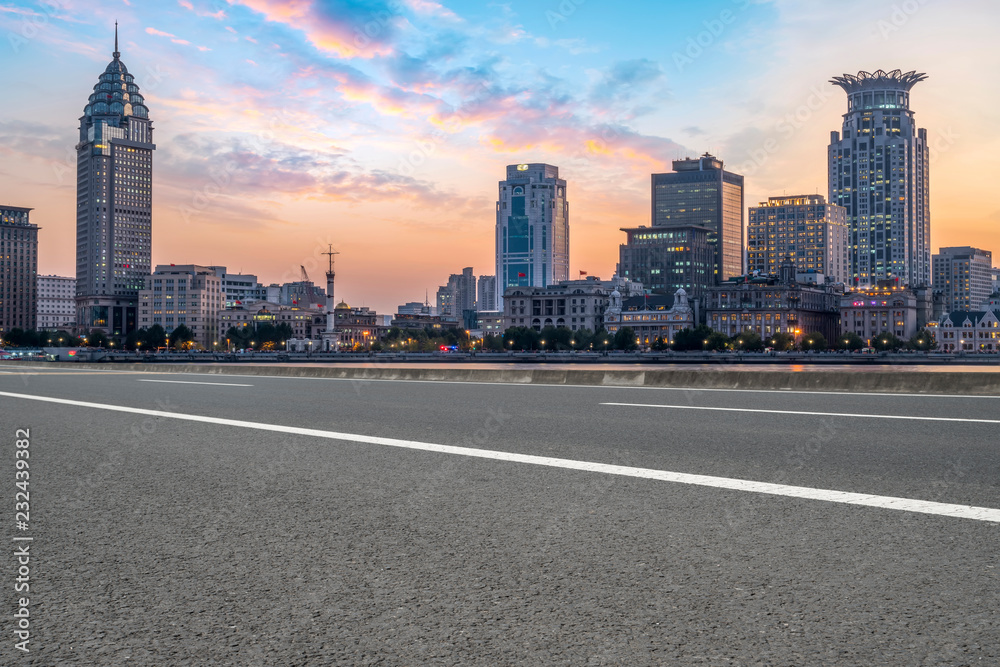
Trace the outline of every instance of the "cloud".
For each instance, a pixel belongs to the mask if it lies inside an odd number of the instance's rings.
[[[190,41],[179,38],[176,35],[156,29],[148,26],[145,30],[146,33],[151,35],[165,37],[169,38],[174,43],[182,45],[191,45]]]
[[[352,58],[369,58],[394,53],[393,43],[403,19],[398,12],[400,5],[393,1],[373,0],[231,0],[231,2],[241,4],[273,21],[303,32],[309,41],[316,49],[339,57]]]

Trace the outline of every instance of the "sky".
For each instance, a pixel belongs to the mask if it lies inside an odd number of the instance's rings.
[[[543,162],[556,165],[569,185],[571,275],[612,276],[626,227],[650,223],[650,174],[669,171],[671,160],[711,152],[745,177],[748,206],[781,194],[826,193],[826,148],[846,109],[845,93],[828,82],[832,76],[881,69],[926,72],[929,78],[912,89],[911,107],[930,137],[932,247],[971,245],[1000,253],[1000,204],[994,194],[1000,141],[1000,49],[995,46],[1000,7],[994,0],[671,0],[616,2],[604,0],[157,0],[48,0],[40,2],[0,1],[0,82],[7,94],[0,120],[0,204],[31,207],[40,231],[39,273],[75,274],[75,146],[82,109],[114,49],[114,23],[118,20],[121,57],[144,94],[154,126],[153,263],[223,265],[269,283],[299,280],[301,266],[322,285],[328,243],[338,250],[336,298],[391,314],[403,302],[421,301],[464,267],[493,275],[496,188],[508,164]]]

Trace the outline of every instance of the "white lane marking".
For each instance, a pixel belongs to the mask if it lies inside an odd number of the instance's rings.
[[[255,385],[249,384],[222,383],[216,382],[204,382],[186,381],[170,380],[148,379],[137,379],[138,382],[169,383],[204,385],[243,387],[252,387]]]
[[[1000,420],[988,419],[956,418],[898,415],[886,415],[863,413],[837,413],[805,411],[758,409],[725,407],[707,407],[676,405],[623,403],[606,402],[599,405],[612,406],[653,408],[687,410],[724,411],[734,412],[815,416],[905,420],[947,422],[954,422],[1000,424]]]
[[[491,386],[540,387],[591,389],[653,390],[666,391],[750,393],[796,395],[821,395],[878,397],[967,399],[1000,399],[1000,395],[938,394],[915,393],[871,392],[842,392],[782,389],[773,390],[709,388],[612,385],[587,385],[517,382],[494,382],[439,380],[418,380],[375,378],[344,378],[222,373],[201,373],[158,371],[109,371],[93,371],[97,373],[121,374],[125,373],[140,374],[157,374],[206,377],[221,377],[290,380],[298,380],[358,382],[445,384]],[[592,370],[582,366],[577,369],[564,370]],[[625,372],[631,372],[626,369],[616,369]],[[561,370],[559,369],[536,369],[540,370]],[[717,371],[704,371],[710,374]],[[517,369],[502,369],[512,371]]]
[[[599,473],[748,492],[928,514],[1000,523],[1000,509],[942,503],[930,501],[786,485],[590,462],[429,443],[255,422],[103,404],[42,396],[0,392],[0,396],[29,400],[211,424],[362,443],[501,461]]]

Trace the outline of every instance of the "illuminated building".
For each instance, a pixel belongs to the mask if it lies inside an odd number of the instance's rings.
[[[716,233],[704,227],[695,226],[663,228],[641,226],[634,228],[621,228],[627,235],[627,241],[619,247],[618,275],[640,283],[654,293],[669,296],[681,289],[694,298],[700,298],[706,288],[715,284],[715,269]]]
[[[100,76],[81,117],[77,146],[77,279],[76,288],[77,324],[84,335],[95,328],[112,335],[123,335],[137,329],[138,292],[142,290],[151,266],[153,128],[142,96],[133,76],[120,59],[116,26],[115,47],[112,61]]]
[[[503,293],[510,287],[546,287],[569,278],[569,206],[566,192],[567,182],[559,177],[559,168],[551,165],[534,163],[507,166],[507,178],[499,182],[499,194],[496,206],[496,272],[497,308],[502,308]]]
[[[935,333],[938,349],[945,352],[973,352],[994,353],[1000,351],[1000,308],[981,311],[958,311],[948,314],[941,320]]]
[[[920,327],[920,297],[914,290],[896,286],[896,280],[884,280],[878,286],[865,290],[859,290],[843,295],[840,305],[841,334],[855,333],[871,346],[879,335],[890,333],[902,340],[907,340],[915,334]]]
[[[836,77],[830,81],[844,89],[848,97],[848,111],[843,117],[842,133],[832,132],[828,152],[829,202],[847,208],[851,264],[849,285],[868,287],[885,278],[898,278],[903,286],[928,286],[931,281],[928,144],[926,129],[916,129],[914,114],[910,109],[910,88],[926,78],[926,74],[878,71],[874,73],[863,72]]]
[[[38,227],[30,223],[29,214],[32,209],[9,206],[0,206],[0,334],[15,328],[26,330],[35,329],[37,314],[37,269]]]
[[[581,280],[567,280],[545,287],[510,288],[504,293],[503,330],[515,327],[529,327],[539,331],[548,326],[568,328],[572,330],[587,329],[594,331],[603,326],[603,317],[612,293],[617,291],[619,295],[636,296],[643,294],[643,285],[614,276],[611,281],[603,281],[593,275]]]
[[[756,333],[763,339],[778,333],[786,333],[794,335],[820,333],[831,343],[837,334],[839,293],[831,285],[816,285],[799,282],[790,261],[786,261],[781,268],[781,279],[770,276],[744,276],[731,279],[718,286],[708,289],[706,295],[706,322],[709,327],[730,337],[746,332]]]
[[[970,311],[977,308],[993,293],[992,266],[992,253],[988,251],[966,246],[941,248],[932,258],[934,288],[943,292],[945,312],[960,311]]]
[[[763,275],[778,275],[780,265],[786,256],[791,257],[798,272],[814,271],[840,283],[849,282],[848,228],[846,222],[846,208],[826,203],[823,195],[801,195],[789,197],[771,197],[756,207],[749,207],[748,236],[748,272]]]
[[[702,227],[710,232],[708,240],[715,245],[710,284],[716,285],[727,278],[743,275],[744,230],[743,226],[744,180],[742,176],[724,170],[724,163],[708,153],[699,158],[673,161],[673,173],[652,174],[652,200],[651,223],[654,228],[679,228]]]
[[[651,346],[658,338],[672,344],[677,333],[685,329],[693,329],[697,325],[695,312],[690,303],[684,289],[678,289],[673,296],[665,295],[635,296],[623,300],[618,292],[613,292],[607,309],[604,315],[604,325],[609,334],[614,335],[622,328],[627,327],[632,328],[640,346]]]

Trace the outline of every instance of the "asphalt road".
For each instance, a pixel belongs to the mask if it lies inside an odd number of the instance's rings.
[[[93,371],[25,366],[0,369],[0,476],[7,498],[6,539],[31,536],[30,654],[15,650],[16,557],[5,558],[6,605],[0,664],[161,665],[516,665],[1000,665],[1000,437],[1000,397],[951,397],[404,382]],[[30,428],[31,528],[14,528],[15,431]],[[644,477],[645,470],[708,476],[695,484]],[[720,489],[733,480],[778,484],[794,496],[763,493],[761,484]],[[953,505],[979,507],[979,518],[934,513]],[[859,506],[836,492],[866,494]],[[795,497],[803,489],[823,499]]]

